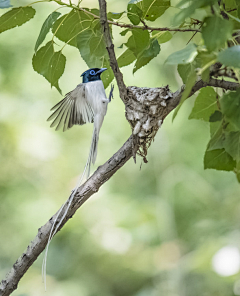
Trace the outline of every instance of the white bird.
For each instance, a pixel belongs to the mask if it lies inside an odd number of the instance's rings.
[[[70,91],[61,101],[54,106],[51,110],[55,110],[52,115],[48,119],[48,121],[53,120],[51,127],[56,126],[56,130],[63,128],[63,132],[75,125],[82,125],[86,123],[94,123],[94,126],[91,145],[90,147],[89,156],[82,175],[77,183],[70,196],[68,205],[57,225],[56,222],[64,206],[67,202],[60,209],[51,229],[42,266],[43,278],[46,290],[46,266],[47,254],[50,242],[57,231],[63,220],[65,218],[74,196],[78,188],[82,183],[82,181],[87,171],[86,180],[90,174],[91,163],[95,163],[97,155],[97,149],[99,137],[99,133],[106,113],[108,104],[111,100],[113,89],[112,87],[108,98],[107,98],[102,80],[101,80],[100,76],[103,71],[107,70],[107,68],[93,68],[86,71],[81,75],[83,78],[83,82],[77,86],[74,90]]]

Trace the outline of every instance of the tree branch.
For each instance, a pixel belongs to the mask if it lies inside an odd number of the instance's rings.
[[[74,197],[72,204],[69,209],[66,216],[57,231],[59,231],[74,214],[80,206],[94,194],[98,191],[101,186],[113,176],[115,172],[121,168],[132,156],[132,135],[125,143],[104,165],[100,166],[88,180],[79,188]],[[5,278],[0,284],[0,296],[8,296],[16,289],[20,280],[27,271],[28,269],[43,251],[45,249],[53,223],[57,216],[57,215],[60,210],[53,216],[50,219],[45,225],[38,229],[38,233],[34,239],[31,242],[24,253],[17,259],[12,268]],[[189,96],[192,95],[200,89],[207,86],[219,87],[228,90],[236,90],[240,85],[237,83],[221,80],[213,79],[208,82],[204,82],[201,80],[195,83]],[[181,89],[172,94],[169,90],[168,97],[163,100],[159,101],[159,106],[163,106],[161,102],[166,101],[163,117],[163,119],[177,106],[180,101],[184,89],[184,85]],[[145,97],[148,100],[152,101],[151,95],[158,99],[157,94],[167,88],[153,88],[151,89],[145,88],[129,87],[128,92],[133,88],[143,94],[144,92],[144,97],[141,94],[141,107]],[[65,203],[64,210],[60,212],[63,213],[67,207],[68,203]],[[57,220],[57,224],[60,220],[62,215],[60,214]]]
[[[122,28],[137,29],[135,28],[139,29],[153,31],[163,31],[182,32],[197,32],[195,33],[202,32],[198,29],[186,28],[171,28],[165,27],[159,28],[155,27],[151,27],[147,25],[141,26],[129,24],[121,23],[109,20],[107,20],[108,23]],[[59,0],[55,0],[53,1],[59,4],[70,8],[79,10],[84,12],[92,16],[96,19],[99,19],[100,17],[92,12],[85,9],[84,8],[73,5],[68,4],[63,2]]]
[[[123,102],[126,103],[127,91],[126,86],[123,80],[123,76],[119,68],[116,57],[114,49],[114,45],[113,45],[109,27],[107,17],[107,12],[106,1],[104,0],[99,0],[100,16],[100,21],[102,28],[104,38],[106,46],[106,48],[108,52],[110,61],[110,65],[112,69],[116,79],[118,86],[120,94],[120,96]]]
[[[207,86],[218,87],[226,90],[230,90],[233,91],[240,87],[240,86],[238,83],[222,80],[221,80],[210,78],[208,82],[205,82],[202,80],[197,81],[193,87],[188,97],[190,97],[195,93],[202,88]],[[176,91],[174,94],[173,98],[168,106],[169,108],[169,112],[175,108],[180,103],[181,97],[185,88],[185,85],[183,85],[180,90]]]

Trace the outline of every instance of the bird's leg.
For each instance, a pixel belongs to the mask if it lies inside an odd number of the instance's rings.
[[[113,94],[114,86],[112,83],[111,88],[109,95],[109,102],[111,102],[111,97],[113,100]]]

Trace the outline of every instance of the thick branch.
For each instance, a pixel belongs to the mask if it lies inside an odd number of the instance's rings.
[[[236,90],[240,86],[238,83],[227,81],[210,78],[211,79],[207,82],[205,82],[202,80],[197,81],[193,87],[188,97],[192,96],[195,93],[202,88],[207,86],[218,87],[226,90],[230,90],[232,91]],[[169,105],[168,104],[169,110],[169,112],[175,108],[179,103],[181,99],[181,97],[185,88],[186,87],[182,86],[181,89],[174,93],[174,95]]]
[[[90,179],[89,179],[80,187],[75,195],[74,199],[66,216],[58,230],[59,231],[64,225],[74,214],[79,207],[92,195],[97,192],[104,183],[111,178],[114,173],[119,169],[131,158],[132,154],[132,137],[130,137],[122,147],[103,165],[98,168],[95,172]],[[32,241],[29,245],[26,250],[18,259],[14,264],[11,270],[2,281],[0,287],[0,296],[7,296],[11,294],[17,287],[18,283],[22,277],[27,271],[28,269],[43,251],[45,249],[53,222],[56,218],[58,211],[47,223],[38,230],[38,234]],[[65,212],[67,205],[66,203],[64,210],[61,212]],[[58,219],[60,222],[61,214]]]
[[[66,216],[63,221],[58,230],[58,232],[74,214],[79,207],[92,195],[98,191],[101,186],[113,176],[115,172],[123,166],[132,156],[132,135],[126,142],[104,165],[100,166],[92,176],[79,188],[69,209]],[[16,289],[19,282],[28,269],[38,257],[44,249],[45,249],[52,225],[57,216],[58,211],[46,224],[39,229],[37,235],[28,246],[26,250],[18,259],[14,264],[11,270],[2,281],[0,285],[0,296],[8,296]],[[190,96],[200,89],[207,86],[219,87],[228,90],[235,90],[240,86],[237,83],[214,79],[210,79],[209,83],[201,80],[197,82],[192,89]],[[162,118],[164,118],[177,106],[180,101],[184,88],[183,86],[180,90],[174,93],[169,93],[168,98],[166,98],[166,107]],[[150,99],[151,95],[154,95],[163,90],[163,88],[157,88],[155,89],[144,90],[145,96],[146,98]],[[68,203],[66,203],[62,212],[65,212]],[[58,216],[58,222],[61,218],[61,215]],[[161,100],[159,104],[163,106]]]
[[[127,92],[126,86],[123,80],[123,76],[119,68],[114,50],[114,46],[112,42],[110,31],[107,19],[107,12],[106,1],[104,0],[99,0],[100,16],[100,22],[102,27],[104,39],[106,44],[106,48],[108,52],[110,61],[110,65],[112,69],[116,79],[118,86],[120,94],[120,96],[124,103],[126,102]]]

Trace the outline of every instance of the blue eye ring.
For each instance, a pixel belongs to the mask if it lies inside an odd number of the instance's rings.
[[[94,70],[92,70],[88,73],[90,73],[90,75],[94,76],[96,74]]]

